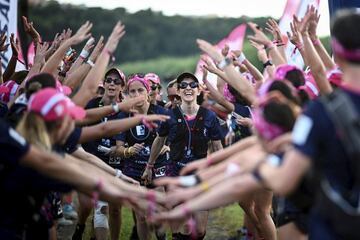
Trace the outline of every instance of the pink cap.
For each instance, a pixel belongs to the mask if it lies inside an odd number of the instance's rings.
[[[32,112],[39,113],[43,117],[45,121],[54,121],[62,118],[67,115],[70,115],[74,119],[81,119],[85,117],[86,113],[84,109],[80,107],[75,105],[70,99],[63,94],[58,92],[58,90],[51,88],[45,88],[40,90],[31,96],[28,105],[28,110]]]
[[[286,75],[289,71],[296,70],[300,70],[298,71],[304,72],[301,69],[294,65],[287,64],[284,64],[280,65],[276,68],[275,73],[274,79],[280,80],[284,80]]]
[[[160,84],[160,78],[157,74],[153,73],[147,73],[144,78],[146,79],[144,80],[150,81],[156,84]]]
[[[11,80],[8,81],[0,85],[0,101],[7,103],[12,100],[15,96],[19,87],[19,86],[15,81]]]
[[[305,78],[305,82],[304,89],[308,95],[311,100],[312,100],[318,97],[320,93],[319,90],[319,89],[311,73],[312,72],[310,72],[306,74]],[[302,85],[301,87],[303,87]]]
[[[128,89],[132,83],[136,81],[137,81],[141,82],[144,86],[146,88],[147,92],[150,92],[150,86],[148,82],[145,78],[141,78],[140,76],[136,75],[132,77],[133,78],[128,79],[127,86]]]
[[[68,96],[72,93],[72,89],[69,87],[65,85],[62,85],[60,81],[58,80],[56,80],[56,88],[59,92],[64,94],[64,95]]]

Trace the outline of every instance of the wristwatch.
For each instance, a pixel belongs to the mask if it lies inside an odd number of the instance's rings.
[[[114,101],[111,105],[112,108],[115,113],[118,113],[120,110],[119,105],[115,102]]]
[[[263,62],[263,67],[266,68],[268,66],[272,66],[273,64],[271,60],[266,61],[264,64]]]

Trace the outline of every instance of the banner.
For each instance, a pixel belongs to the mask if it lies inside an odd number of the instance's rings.
[[[217,49],[218,48],[219,52],[221,52],[222,48],[227,44],[229,47],[229,51],[234,50],[242,50],[244,38],[246,31],[247,26],[245,23],[240,25],[233,29],[229,35],[216,44]],[[198,63],[197,64],[195,74],[200,81],[201,81],[203,75],[201,70],[201,66],[205,63],[200,59]],[[209,73],[208,74],[208,79],[207,79],[216,89],[216,81],[217,77],[215,74]]]
[[[1,32],[6,32],[8,39],[13,32],[16,36],[17,30],[17,11],[18,1],[16,0],[0,0],[0,26]],[[7,66],[12,54],[10,45],[7,51],[1,53],[1,61],[2,67],[4,70]]]

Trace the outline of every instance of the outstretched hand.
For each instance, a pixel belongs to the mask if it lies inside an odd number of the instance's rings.
[[[120,40],[125,34],[125,26],[120,22],[122,21],[118,21],[116,25],[115,25],[111,34],[105,45],[104,49],[110,53],[111,54],[113,54],[115,51]]]
[[[86,21],[78,30],[70,39],[74,45],[78,44],[89,38],[91,35],[90,31],[93,25],[93,24],[88,21]],[[65,36],[67,36],[66,34]],[[67,32],[68,34],[68,31]]]
[[[219,62],[224,58],[221,53],[219,53],[215,46],[211,45],[210,43],[206,41],[201,39],[197,39],[196,41],[198,45],[199,48],[210,57],[214,60],[214,61]]]
[[[25,32],[31,36],[33,40],[37,41],[38,42],[40,41],[41,37],[40,35],[33,25],[33,22],[28,22],[28,19],[24,16],[22,16],[22,19],[24,27]]]
[[[266,36],[258,25],[252,22],[249,22],[248,25],[252,30],[254,33],[254,35],[252,36],[248,36],[248,40],[249,39],[259,44],[266,46],[270,45],[272,43],[270,39]]]

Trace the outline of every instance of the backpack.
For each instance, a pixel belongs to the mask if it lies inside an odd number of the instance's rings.
[[[360,154],[360,119],[351,100],[349,98],[342,90],[337,90],[326,96],[321,97],[320,100],[333,123],[340,139],[350,160],[350,164],[354,181],[353,187],[349,190],[342,191],[340,192],[333,189],[327,178],[322,173],[320,183],[320,189],[317,204],[321,214],[329,223],[336,233],[346,239],[360,239],[360,234],[358,230],[360,227]],[[354,195],[357,199],[357,203],[354,203]],[[320,168],[319,170],[321,173],[321,166],[314,166]],[[323,166],[325,163],[319,163]]]

